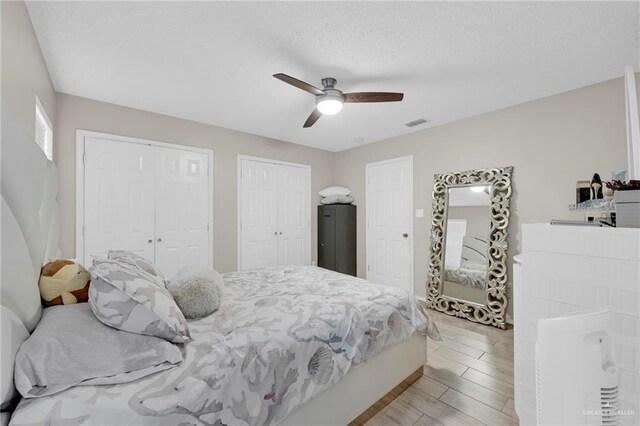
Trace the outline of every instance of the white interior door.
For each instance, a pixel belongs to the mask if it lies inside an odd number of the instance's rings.
[[[278,265],[305,265],[310,263],[310,242],[309,238],[310,224],[310,170],[306,168],[284,165],[278,165]]]
[[[277,166],[271,163],[242,159],[240,163],[241,170],[240,181],[240,238],[239,269],[244,270],[276,265],[278,261],[277,228]]]
[[[154,151],[147,145],[133,144],[105,139],[88,137],[84,139],[84,180],[85,184],[84,197],[84,237],[83,264],[89,265],[93,256],[106,256],[108,249],[126,249],[150,259],[154,259],[154,201],[155,194]]]
[[[412,216],[413,204],[413,162],[412,157],[407,157],[376,163],[366,164],[366,179],[367,253],[367,279],[375,283],[394,286],[413,294]]]
[[[163,147],[155,147],[156,180],[155,217],[156,224],[155,231],[155,262],[168,278],[172,277],[180,268],[194,264],[202,264],[212,266],[212,258],[210,252],[211,237],[209,211],[208,156],[203,153]]]

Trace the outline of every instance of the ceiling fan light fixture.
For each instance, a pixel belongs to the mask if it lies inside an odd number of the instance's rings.
[[[317,108],[322,114],[327,115],[332,115],[336,114],[342,110],[344,101],[341,97],[329,95],[319,96],[316,103]]]
[[[314,125],[322,115],[334,115],[341,111],[345,103],[366,103],[389,102],[398,102],[403,100],[404,94],[391,92],[362,92],[344,93],[334,87],[337,83],[336,79],[329,77],[322,79],[322,90],[310,84],[283,73],[276,73],[273,77],[315,96],[316,107],[308,117],[302,128],[308,128]]]

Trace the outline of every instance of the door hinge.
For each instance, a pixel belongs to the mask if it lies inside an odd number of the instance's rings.
[[[367,265],[367,270],[370,271],[370,265]]]
[[[86,164],[86,152],[83,152],[82,159],[83,164]]]
[[[244,228],[243,227],[243,225],[241,221],[240,223],[240,229]]]
[[[210,176],[211,174],[211,167],[207,167],[207,175]]]
[[[210,229],[210,223],[207,223],[207,230],[209,233]]]
[[[84,225],[82,227],[82,236],[85,237],[86,229]]]

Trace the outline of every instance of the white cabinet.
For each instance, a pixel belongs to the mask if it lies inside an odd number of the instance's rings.
[[[620,372],[620,408],[625,415],[621,415],[619,425],[640,425],[640,229],[620,228],[597,228],[532,224],[522,226],[522,265],[514,269],[514,338],[515,408],[522,425],[536,424],[535,371],[535,347],[538,319],[568,314],[587,309],[611,309],[615,322],[613,339],[616,362]]]
[[[211,214],[210,153],[150,144],[127,138],[92,135],[79,137],[79,148],[82,160],[82,166],[78,177],[82,191],[78,198],[82,214],[79,218],[78,255],[80,261],[87,265],[91,264],[92,256],[105,256],[110,249],[123,249],[133,251],[155,262],[169,278],[179,269],[190,264],[212,265]]]
[[[311,244],[310,237],[310,167],[302,165],[286,164],[259,159],[250,158],[239,156],[239,209],[239,241],[238,270],[244,270],[277,265],[309,264]]]

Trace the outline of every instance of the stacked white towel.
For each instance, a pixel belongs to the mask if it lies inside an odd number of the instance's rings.
[[[325,205],[330,204],[353,204],[354,198],[350,196],[351,190],[347,188],[339,186],[332,186],[324,189],[319,192],[319,194],[322,198],[320,202]]]

